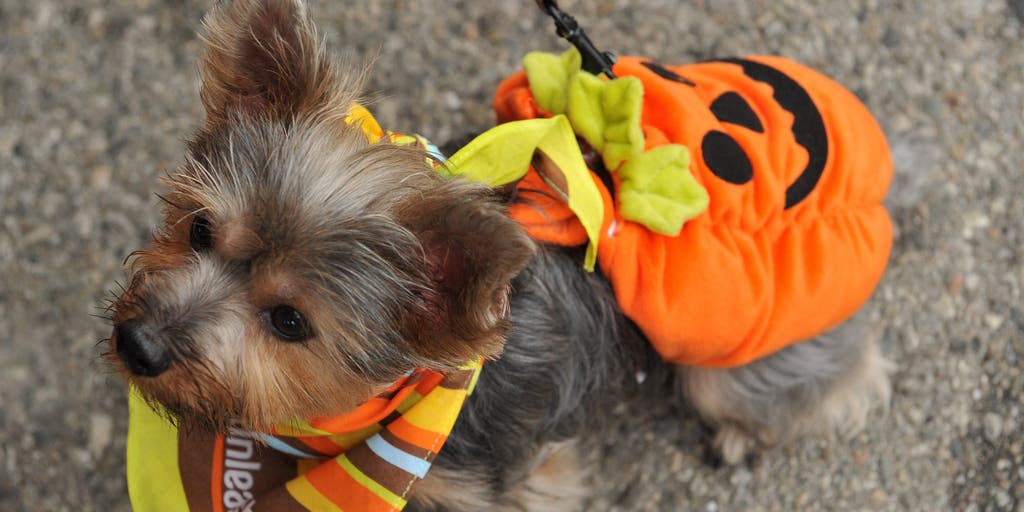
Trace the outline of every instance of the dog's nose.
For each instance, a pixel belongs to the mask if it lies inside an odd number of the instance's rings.
[[[130,319],[116,326],[115,330],[118,355],[132,373],[141,376],[154,377],[164,372],[170,365],[170,355],[162,343],[154,339],[150,332],[139,319]]]

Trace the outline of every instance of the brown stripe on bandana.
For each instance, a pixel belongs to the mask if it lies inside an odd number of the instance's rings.
[[[389,463],[378,456],[365,444],[360,444],[344,454],[358,469],[378,483],[397,495],[402,496],[406,493],[411,484],[417,477]]]
[[[204,430],[196,429],[180,429],[178,433],[178,459],[180,475],[188,504],[190,510],[210,510],[213,502],[211,486],[212,465],[214,457],[215,435]]]
[[[383,439],[397,448],[411,455],[424,460],[432,461],[436,454],[430,451],[407,442],[397,436],[389,430],[385,429],[378,433]]]

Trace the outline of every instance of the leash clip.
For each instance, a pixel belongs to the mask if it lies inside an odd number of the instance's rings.
[[[598,49],[573,17],[558,8],[556,0],[535,0],[539,8],[555,20],[556,33],[561,37],[567,40],[580,51],[582,59],[582,68],[589,73],[596,74],[602,73],[612,80],[616,78],[612,70],[616,57],[612,52],[604,52]]]

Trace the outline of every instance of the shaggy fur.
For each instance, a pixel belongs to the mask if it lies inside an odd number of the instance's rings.
[[[724,462],[735,465],[754,449],[776,445],[804,434],[852,434],[863,428],[868,413],[875,404],[887,404],[889,398],[888,363],[879,353],[876,342],[869,334],[863,318],[855,317],[843,325],[814,339],[793,345],[768,357],[738,368],[724,369],[681,367],[677,369],[684,392],[696,409],[716,430],[714,446]]]
[[[586,470],[577,464],[575,438],[606,429],[614,403],[637,395],[686,396],[719,432],[716,442],[726,461],[735,462],[755,446],[783,441],[816,425],[861,425],[871,399],[887,396],[884,362],[865,335],[851,326],[742,368],[727,370],[678,368],[678,386],[669,386],[674,369],[660,362],[636,327],[620,313],[606,279],[582,270],[580,250],[537,247],[504,212],[508,195],[459,179],[442,179],[420,150],[385,143],[368,144],[359,129],[342,122],[357,94],[361,71],[343,77],[323,49],[304,7],[297,0],[239,0],[219,4],[204,21],[206,47],[200,62],[206,122],[188,143],[184,164],[166,178],[165,219],[150,248],[134,253],[129,287],[113,306],[115,328],[107,359],[150,400],[161,403],[183,426],[222,431],[233,425],[261,431],[290,418],[329,415],[348,410],[412,368],[449,369],[479,354],[490,358],[445,447],[410,504],[410,510],[571,510],[579,506]],[[283,305],[298,311],[308,324],[308,340],[287,340],[273,324],[272,312]],[[641,386],[638,371],[650,376]]]
[[[166,225],[156,234],[152,249],[137,252],[131,265],[132,285],[114,307],[115,324],[122,325],[131,318],[133,333],[145,333],[146,343],[166,348],[175,364],[156,378],[126,374],[141,391],[184,420],[223,430],[233,418],[249,429],[265,430],[289,417],[314,417],[350,409],[415,366],[447,370],[477,355],[496,356],[502,348],[508,284],[533,254],[533,243],[505,214],[494,193],[479,184],[441,178],[428,164],[422,151],[390,144],[368,144],[359,128],[342,122],[356,96],[326,58],[302,9],[293,2],[238,1],[220,6],[206,19],[208,45],[201,62],[207,122],[189,143],[185,164],[166,179]],[[307,317],[316,335],[304,343],[284,343],[267,330],[266,312],[278,305],[290,305]],[[210,247],[196,251],[190,236],[199,220],[209,225]]]

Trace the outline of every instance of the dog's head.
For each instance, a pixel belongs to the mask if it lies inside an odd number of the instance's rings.
[[[479,356],[493,356],[501,352],[510,280],[527,264],[535,247],[522,230],[508,218],[493,191],[481,185],[439,176],[422,149],[367,141],[360,127],[346,123],[358,86],[359,72],[345,74],[326,54],[302,4],[292,0],[236,0],[216,7],[205,19],[205,49],[200,62],[205,123],[189,142],[184,163],[166,178],[165,217],[149,248],[132,253],[129,287],[112,305],[114,325],[107,358],[148,398],[161,404],[184,423],[222,429],[233,420],[250,429],[265,430],[282,421],[346,412],[413,367],[447,369]]]

